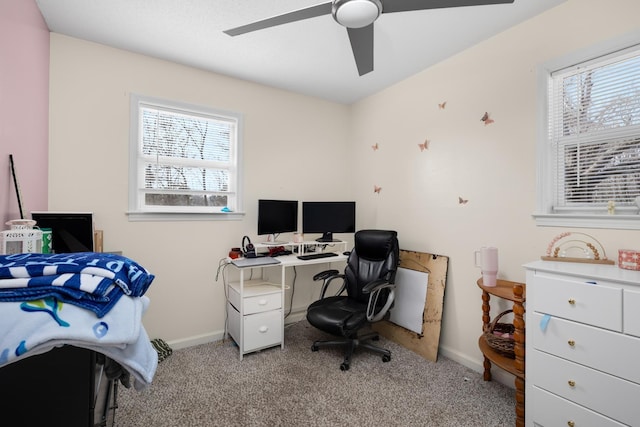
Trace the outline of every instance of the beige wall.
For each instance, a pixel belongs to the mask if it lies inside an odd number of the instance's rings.
[[[178,346],[218,337],[224,327],[224,296],[221,281],[215,282],[217,263],[246,233],[255,239],[257,198],[354,199],[358,202],[358,226],[398,229],[402,248],[450,256],[441,352],[479,371],[482,360],[476,344],[481,330],[481,297],[475,282],[480,272],[473,266],[473,251],[483,245],[496,245],[500,251],[500,278],[524,281],[522,264],[542,256],[550,239],[566,229],[536,227],[531,217],[535,205],[536,67],[557,56],[639,29],[640,4],[635,0],[570,0],[564,4],[350,107],[280,91],[57,35],[51,37],[50,209],[94,210],[97,227],[105,230],[105,250],[119,250],[151,269],[158,277],[147,293],[153,301],[143,323],[152,337],[160,337]],[[241,112],[245,115],[245,204],[247,215],[244,221],[152,222],[128,222],[126,217],[129,114],[129,93],[137,93]],[[598,238],[612,258],[620,247],[638,247],[638,231],[570,230],[587,232]],[[307,289],[310,268],[299,269],[294,309],[300,309],[312,296]],[[480,119],[487,110],[496,122],[486,127]],[[418,150],[427,137],[431,142],[428,150]],[[458,204],[459,195],[470,201],[464,206]],[[379,195],[373,192],[374,184],[383,187]],[[445,110],[437,107],[447,100]]]
[[[222,280],[214,281],[219,260],[226,257],[231,247],[240,245],[243,235],[248,235],[257,242],[257,198],[278,198],[304,200],[349,199],[352,195],[351,174],[347,135],[349,122],[348,107],[261,86],[59,35],[51,34],[50,189],[49,210],[85,210],[94,212],[96,228],[104,230],[104,250],[119,250],[151,270],[157,276],[147,295],[153,300],[143,322],[151,337],[161,337],[169,342],[198,339],[213,339],[222,333],[224,326],[224,296]],[[129,222],[126,214],[128,196],[129,99],[131,92],[238,112],[244,114],[244,181],[246,218],[240,221]]]
[[[544,255],[549,242],[562,231],[577,231],[589,233],[602,243],[609,257],[617,258],[617,249],[624,247],[639,247],[639,231],[584,230],[536,226],[531,216],[535,209],[536,172],[537,66],[557,57],[639,29],[640,1],[569,0],[565,3],[355,105],[352,112],[353,149],[364,161],[358,162],[356,188],[361,210],[365,207],[372,226],[397,228],[403,248],[450,256],[450,266],[445,301],[441,351],[479,369],[482,359],[476,343],[481,331],[481,293],[475,283],[481,272],[474,265],[473,251],[485,244],[499,247],[500,278],[524,282],[523,264]],[[486,110],[496,122],[485,127],[481,120]],[[421,153],[418,146],[426,138],[431,140],[429,149]],[[373,184],[383,187],[379,195],[373,195]],[[459,195],[470,201],[464,207],[458,203]],[[378,141],[379,149],[374,152],[369,146]],[[440,110],[438,104],[445,102],[445,110]]]

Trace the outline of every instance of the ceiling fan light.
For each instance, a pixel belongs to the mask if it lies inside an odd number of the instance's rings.
[[[382,6],[380,0],[339,0],[333,3],[332,14],[334,18],[339,24],[348,28],[359,28],[364,27],[374,22],[380,15],[382,10]]]

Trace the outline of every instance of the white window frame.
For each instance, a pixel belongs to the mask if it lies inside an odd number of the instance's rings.
[[[537,186],[536,210],[532,215],[538,226],[556,226],[613,229],[640,229],[640,213],[637,207],[616,208],[615,214],[611,215],[604,209],[597,210],[582,209],[558,211],[554,209],[553,204],[556,187],[554,180],[554,175],[555,152],[550,142],[549,131],[549,91],[552,73],[573,66],[584,63],[631,48],[640,46],[640,32],[636,31],[614,40],[607,41],[591,47],[548,62],[538,67],[537,149],[536,167],[537,171],[536,188]]]
[[[232,220],[241,219],[244,215],[242,203],[243,198],[242,189],[242,140],[243,118],[241,114],[173,101],[139,95],[131,93],[130,100],[129,183],[129,209],[127,213],[129,221],[177,220]],[[230,176],[229,190],[223,193],[228,197],[228,210],[222,207],[170,206],[151,206],[145,204],[144,175],[144,159],[142,151],[142,118],[141,111],[143,107],[148,107],[211,119],[220,119],[236,123],[235,141],[231,141],[231,154],[229,163],[224,166],[229,170]],[[220,167],[219,161],[215,166]]]

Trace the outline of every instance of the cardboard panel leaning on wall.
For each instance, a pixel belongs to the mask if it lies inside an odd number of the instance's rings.
[[[445,291],[449,257],[413,251],[401,250],[400,255],[400,267],[429,273],[427,291],[423,319],[423,328],[422,333],[417,333],[387,321],[382,321],[373,325],[373,329],[392,341],[402,345],[429,360],[436,362],[437,360]]]

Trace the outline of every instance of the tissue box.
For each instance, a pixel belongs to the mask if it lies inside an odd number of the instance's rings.
[[[620,249],[618,259],[618,266],[621,268],[631,270],[640,270],[640,251],[633,250],[627,249]]]

